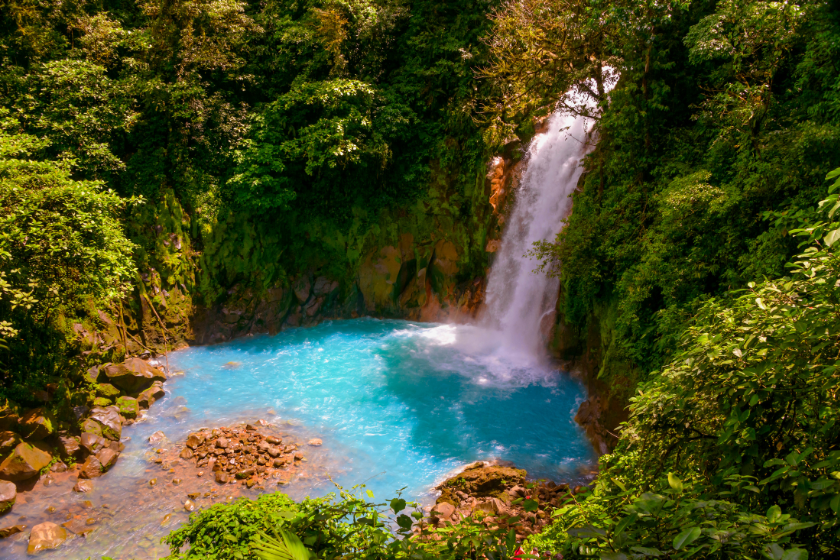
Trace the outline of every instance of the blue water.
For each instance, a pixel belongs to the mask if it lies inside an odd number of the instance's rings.
[[[336,481],[347,485],[365,480],[381,497],[392,496],[396,490],[407,486],[407,495],[422,496],[450,470],[474,461],[496,458],[515,463],[536,478],[562,479],[579,478],[578,468],[593,461],[592,448],[572,418],[584,396],[580,385],[564,374],[548,368],[510,368],[475,353],[486,333],[474,327],[420,324],[369,319],[338,322],[215,346],[189,349],[172,354],[170,367],[186,371],[167,386],[174,394],[185,398],[191,413],[184,426],[241,416],[243,411],[273,409],[280,418],[296,420],[323,439],[325,447],[343,455],[346,470]],[[230,369],[229,362],[241,364],[235,369]]]
[[[294,498],[323,495],[335,489],[332,482],[348,487],[365,481],[379,502],[389,500],[402,488],[404,497],[427,503],[433,502],[433,488],[453,470],[477,460],[499,459],[528,470],[530,477],[572,482],[587,479],[596,457],[573,417],[584,396],[581,386],[569,376],[530,357],[506,353],[499,333],[473,327],[361,319],[326,323],[316,327],[286,331],[278,335],[253,337],[215,346],[191,348],[169,355],[170,368],[180,373],[165,382],[166,397],[152,406],[144,420],[123,430],[124,451],[110,473],[94,481],[94,491],[85,495],[71,492],[74,476],[41,490],[37,500],[19,496],[19,503],[2,520],[2,526],[20,523],[30,527],[45,520],[61,524],[73,514],[94,519],[96,530],[84,538],[74,537],[57,550],[41,554],[46,558],[159,558],[168,552],[159,539],[187,520],[183,505],[189,492],[219,491],[218,496],[195,499],[199,509],[233,494],[255,496],[261,491],[284,491]],[[287,485],[267,484],[265,490],[216,485],[209,476],[174,485],[174,475],[152,462],[156,448],[174,449],[192,430],[263,419],[300,443],[317,436],[323,440],[323,447],[303,446],[308,466]],[[0,541],[0,558],[25,558],[27,532]],[[169,440],[150,446],[148,437],[160,429]],[[152,490],[148,484],[152,478],[159,482]]]

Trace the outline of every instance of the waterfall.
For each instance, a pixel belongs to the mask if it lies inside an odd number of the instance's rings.
[[[557,279],[535,270],[540,263],[527,255],[536,241],[553,240],[562,227],[562,221],[571,211],[572,201],[570,196],[575,189],[582,172],[581,160],[591,148],[590,137],[593,120],[556,113],[549,120],[546,132],[535,137],[530,144],[524,163],[526,167],[515,195],[514,206],[507,219],[499,250],[489,273],[486,298],[485,326],[498,332],[498,352],[527,361],[538,359],[544,354],[545,342],[541,327],[544,320],[553,316],[559,286]]]

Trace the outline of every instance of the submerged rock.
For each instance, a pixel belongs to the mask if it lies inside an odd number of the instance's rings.
[[[59,547],[68,537],[67,530],[53,523],[47,522],[34,526],[30,534],[29,543],[27,549],[28,554],[36,554],[44,550],[50,550]]]
[[[321,439],[319,438],[314,438],[308,441],[308,445],[317,447],[322,445],[323,443]]]
[[[15,534],[21,533],[26,529],[26,525],[16,525],[8,527],[0,528],[0,539],[6,538]]]
[[[38,476],[41,470],[51,462],[52,456],[44,450],[29,443],[24,442],[17,445],[13,451],[0,465],[0,479],[12,481],[20,481],[29,479]]]
[[[85,493],[89,492],[93,490],[93,483],[89,480],[78,480],[74,486],[72,491],[79,493]]]
[[[16,487],[14,483],[6,481],[0,481],[0,514],[4,513],[12,508],[15,503],[16,497]]]
[[[90,479],[99,477],[103,474],[104,470],[102,465],[96,456],[90,455],[82,465],[79,474],[79,479]]]

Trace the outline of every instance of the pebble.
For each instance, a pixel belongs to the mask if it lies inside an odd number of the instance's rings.
[[[318,447],[322,445],[323,443],[321,439],[319,438],[314,438],[310,440],[309,439],[308,445]]]
[[[191,512],[195,510],[195,505],[193,501],[189,499],[185,501],[184,505],[184,509],[189,512]]]
[[[150,486],[155,486],[157,484],[157,480],[158,479],[154,478],[148,481]]]

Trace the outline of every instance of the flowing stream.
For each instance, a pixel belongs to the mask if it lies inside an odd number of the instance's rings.
[[[123,430],[125,449],[113,470],[94,482],[94,491],[82,495],[71,491],[76,477],[57,475],[48,487],[41,479],[35,500],[22,493],[13,511],[3,517],[2,524],[72,523],[76,533],[91,528],[86,537],[75,536],[57,550],[40,554],[46,558],[158,558],[168,552],[159,540],[188,518],[183,505],[189,494],[199,509],[226,499],[280,490],[295,498],[327,494],[336,482],[346,487],[365,481],[378,500],[388,500],[404,487],[403,496],[430,504],[434,486],[454,470],[476,460],[499,459],[527,469],[531,477],[576,482],[590,477],[595,454],[573,417],[585,396],[581,385],[545,360],[541,324],[555,304],[557,281],[533,272],[536,263],[524,256],[534,241],[553,238],[570,207],[569,197],[580,174],[578,162],[586,150],[587,125],[579,119],[553,116],[547,131],[532,141],[525,174],[489,279],[486,316],[480,325],[444,325],[370,319],[326,322],[314,328],[289,330],[274,336],[251,337],[220,345],[186,349],[169,355],[172,368],[184,373],[166,382],[166,397],[152,407],[145,420]],[[304,447],[308,461],[286,485],[269,484],[249,490],[240,484],[218,485],[209,476],[199,477],[176,464],[155,462],[157,449],[171,448],[197,429],[260,419],[287,437],[304,443],[314,436],[323,440],[323,447]],[[26,558],[27,531],[0,541],[1,558]],[[168,439],[151,446],[148,437],[160,429]]]

